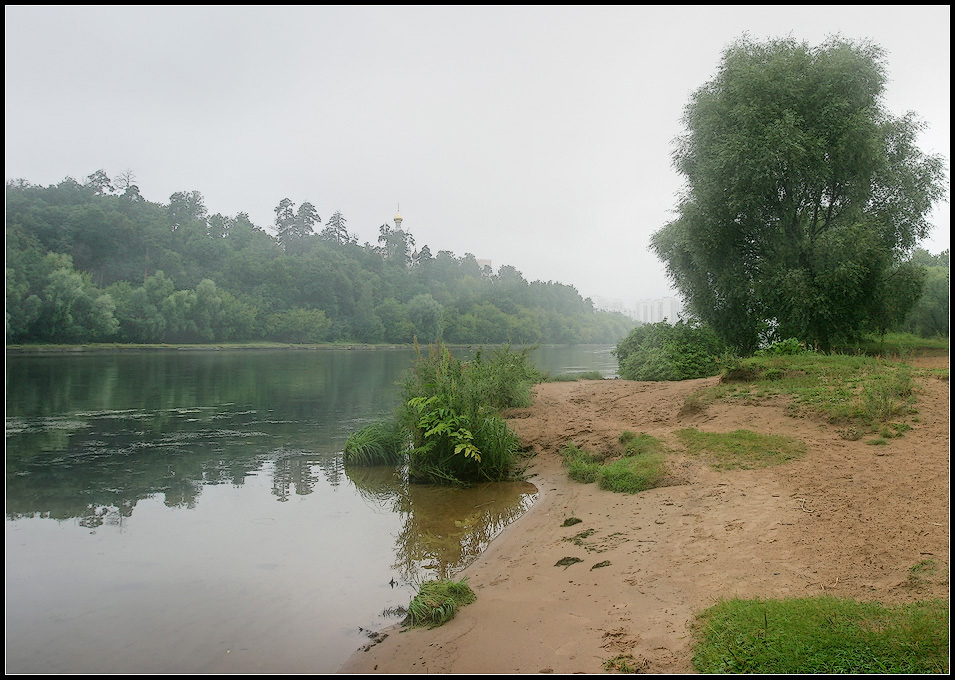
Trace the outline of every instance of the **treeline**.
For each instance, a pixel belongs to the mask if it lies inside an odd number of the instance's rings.
[[[275,236],[250,221],[248,214],[209,214],[199,191],[177,192],[164,204],[144,200],[130,172],[111,180],[100,170],[81,183],[71,178],[44,188],[19,179],[6,182],[6,344],[111,342],[132,343],[193,343],[271,341],[294,343],[356,342],[377,343],[443,342],[468,344],[613,343],[637,324],[622,314],[598,311],[569,284],[525,280],[515,267],[482,268],[471,253],[459,258],[449,250],[432,253],[427,245],[416,249],[413,236],[398,224],[381,224],[377,244],[363,243],[347,229],[345,216],[336,211],[323,226],[315,205],[283,199],[275,209]]]

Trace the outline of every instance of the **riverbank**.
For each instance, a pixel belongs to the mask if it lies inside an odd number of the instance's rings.
[[[835,427],[818,420],[791,416],[784,400],[746,404],[715,403],[702,412],[683,413],[686,396],[717,378],[675,383],[640,383],[620,380],[541,384],[532,407],[509,413],[511,425],[536,454],[530,471],[541,495],[534,507],[493,542],[482,558],[462,572],[477,595],[477,601],[461,609],[453,621],[433,630],[391,628],[350,657],[340,673],[604,673],[604,661],[629,653],[641,672],[670,674],[693,673],[691,628],[695,614],[723,598],[837,596],[896,604],[949,595],[949,398],[947,378],[920,378],[917,425],[882,447],[843,438]],[[675,444],[674,432],[685,427],[721,432],[744,429],[796,437],[808,446],[805,458],[776,468],[718,472],[693,459],[674,455],[668,485],[632,497],[569,481],[556,452],[568,441],[596,449],[612,446],[622,430],[645,432]],[[913,580],[912,565],[929,562],[936,567],[931,574]],[[921,359],[920,366],[948,368],[948,356]]]

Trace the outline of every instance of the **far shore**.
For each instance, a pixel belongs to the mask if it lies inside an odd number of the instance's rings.
[[[59,344],[39,345],[6,345],[6,353],[11,354],[95,353],[118,352],[191,351],[237,351],[274,350],[311,351],[347,350],[371,351],[394,350],[410,350],[415,348],[415,343],[397,344],[328,343],[306,344],[284,343],[234,343],[196,344],[180,343],[156,344],[93,343],[70,345]],[[462,349],[477,347],[491,347],[506,346],[499,343],[469,343],[455,344],[443,343],[447,348]],[[568,345],[546,343],[536,343],[528,347],[552,347]],[[578,343],[572,346],[587,346],[595,343]],[[418,347],[427,348],[429,343],[418,343]],[[610,343],[596,343],[599,347]]]

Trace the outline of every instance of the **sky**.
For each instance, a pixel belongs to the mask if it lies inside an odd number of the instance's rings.
[[[683,180],[670,163],[674,139],[684,131],[680,119],[692,93],[713,78],[725,48],[745,34],[758,41],[789,36],[816,46],[832,35],[875,42],[887,51],[886,109],[895,116],[913,110],[928,127],[918,141],[922,151],[950,158],[950,5],[913,5],[373,6],[5,6],[5,177],[47,186],[71,177],[80,181],[101,168],[112,178],[131,171],[144,199],[165,204],[176,191],[199,191],[210,214],[248,214],[254,224],[271,231],[279,201],[312,202],[324,222],[338,210],[359,242],[376,244],[380,229],[399,213],[417,245],[515,267],[527,280],[570,284],[584,297],[623,303],[675,295],[662,263],[649,249],[651,235],[672,219]],[[949,247],[950,217],[947,199],[932,212],[933,234],[920,246],[936,254]]]

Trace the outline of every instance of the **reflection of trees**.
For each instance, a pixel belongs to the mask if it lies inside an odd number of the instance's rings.
[[[345,474],[352,483],[359,494],[366,502],[379,509],[397,512],[401,504],[401,498],[407,495],[407,488],[408,484],[405,472],[402,468],[391,466],[352,466],[344,469]]]
[[[272,493],[281,501],[287,501],[293,493],[297,495],[308,495],[314,491],[314,486],[324,473],[326,481],[332,486],[339,486],[344,468],[341,455],[325,455],[317,458],[312,454],[284,452],[275,460],[272,487]]]
[[[402,516],[402,528],[396,539],[396,561],[393,566],[407,582],[422,581],[424,576],[448,578],[474,560],[505,527],[523,514],[536,498],[537,488],[527,482],[500,482],[481,485],[466,489],[408,484],[401,471],[391,468],[349,468],[345,472],[363,497],[379,507],[386,507]]]
[[[115,353],[41,356],[17,355],[7,356],[6,463],[7,517],[42,516],[58,519],[80,518],[96,524],[97,508],[133,508],[139,500],[160,494],[168,507],[193,508],[205,484],[242,485],[246,477],[277,457],[275,491],[278,498],[311,493],[321,473],[333,487],[343,480],[338,435],[343,443],[351,427],[341,417],[374,417],[392,409],[396,377],[407,367],[409,352],[360,352],[339,350],[314,352],[256,351]],[[305,455],[305,460],[284,459],[289,451]]]

